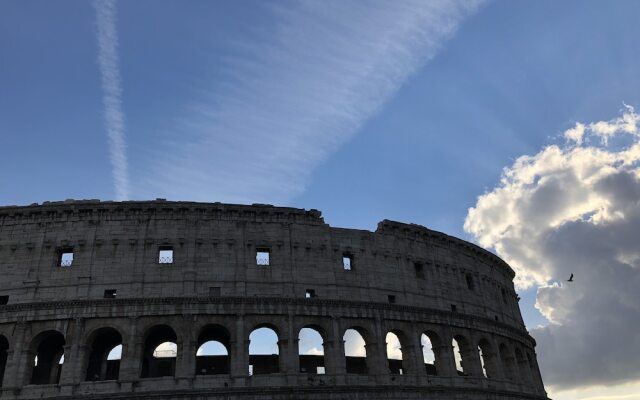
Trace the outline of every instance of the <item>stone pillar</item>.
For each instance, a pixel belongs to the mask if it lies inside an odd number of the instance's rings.
[[[288,382],[293,384],[297,380],[297,376],[300,372],[299,359],[299,347],[298,332],[294,332],[295,327],[294,316],[293,314],[289,314],[287,320],[287,324],[282,333],[283,337],[279,339],[278,345],[280,353],[279,357],[280,361],[280,370],[286,374]]]
[[[13,337],[14,348],[10,348],[7,352],[7,362],[5,368],[5,374],[2,387],[4,391],[17,389],[28,383],[28,378],[26,378],[27,370],[29,370],[28,365],[29,356],[28,345],[24,343],[25,323],[18,323],[15,330]],[[29,359],[33,362],[33,358]]]
[[[382,376],[387,377],[390,375],[388,364],[386,348],[386,333],[381,319],[377,318],[375,322],[375,329],[373,333],[373,338],[370,339],[372,343],[366,343],[365,347],[367,356],[367,365],[370,375]]]
[[[457,372],[456,368],[454,355],[453,350],[453,346],[449,345],[441,345],[432,347],[434,353],[435,359],[434,363],[438,376],[452,377],[457,376]]]
[[[175,377],[181,379],[193,379],[195,375],[196,355],[196,340],[193,339],[190,334],[186,333],[182,338],[182,342],[177,355]]]
[[[524,384],[525,385],[531,385],[532,383],[532,376],[527,361],[523,356],[519,361],[516,357],[516,360],[520,374],[520,383]]]
[[[60,380],[60,385],[67,385],[72,384],[77,381],[76,376],[81,364],[78,358],[78,346],[75,342],[74,344],[68,344],[63,347],[64,351],[64,363],[62,364],[62,368]]]
[[[486,369],[490,379],[504,379],[505,375],[498,355],[495,350],[497,347],[494,342],[490,347],[483,349],[483,355]]]
[[[346,372],[346,361],[344,349],[344,343],[342,331],[337,317],[332,317],[330,331],[326,333],[328,337],[323,344],[325,356],[325,373],[336,377],[335,384],[340,384],[344,383],[344,379]]]
[[[278,341],[279,355],[279,364],[280,372],[284,373],[288,376],[292,375],[296,376],[299,372],[298,341],[297,337],[293,339],[289,338],[283,338]]]
[[[469,345],[467,349],[461,349],[461,355],[462,359],[461,363],[463,368],[464,373],[469,376],[484,377],[477,347],[473,347],[473,345]]]
[[[249,365],[249,353],[248,355],[249,341],[247,334],[246,336],[244,317],[243,315],[237,315],[236,324],[235,341],[230,342],[230,373],[233,378],[242,379],[248,377]]]
[[[190,380],[194,378],[196,365],[197,337],[195,337],[198,333],[191,328],[195,325],[195,322],[193,316],[184,316],[180,324],[180,334],[176,336],[181,343],[177,343],[178,347],[177,351],[175,377],[184,380]]]
[[[532,360],[531,359],[531,364],[530,366],[532,370],[534,385],[536,388],[536,393],[546,395],[546,391],[544,390],[544,386],[542,378],[540,372],[536,357],[534,356]]]
[[[73,386],[77,380],[76,377],[81,361],[78,356],[78,346],[76,342],[63,346],[64,363],[61,366],[61,372],[59,384],[60,386],[60,394],[66,396],[73,396]],[[52,366],[52,373],[56,370]]]
[[[86,376],[88,365],[89,358],[91,350],[91,347],[83,345],[79,345],[77,348],[77,363],[75,363],[77,367],[75,373],[75,382],[78,383],[82,382],[86,380]],[[106,371],[101,371],[101,379],[105,379],[104,378]],[[102,369],[106,369],[106,362],[103,362]]]
[[[135,318],[130,318],[128,334],[125,341],[123,339],[119,376],[119,380],[122,382],[130,382],[137,381],[140,377],[140,370],[143,347],[144,347],[143,338],[138,336],[137,322]]]
[[[410,342],[406,345],[406,352],[404,347],[403,350],[403,366],[406,362],[407,364],[408,373],[412,375],[421,376],[426,376],[426,370],[424,362],[423,347],[421,341],[421,336],[413,335],[409,338]]]

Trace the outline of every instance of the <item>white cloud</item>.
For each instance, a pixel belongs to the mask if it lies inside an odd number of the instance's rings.
[[[400,341],[396,335],[392,333],[388,333],[386,336],[386,343],[387,359],[402,360],[403,358]]]
[[[152,355],[157,358],[173,358],[177,356],[177,347],[176,343],[172,342],[163,342],[156,347]]]
[[[505,169],[499,186],[479,197],[475,206],[469,210],[464,226],[483,246],[492,248],[517,271],[517,285],[522,288],[538,285],[536,306],[553,324],[535,329],[531,333],[537,340],[542,372],[547,383],[556,390],[588,385],[630,382],[640,378],[640,289],[640,156],[639,117],[630,106],[625,106],[621,116],[612,120],[579,125],[579,135],[574,127],[564,136],[570,140],[566,146],[549,145],[537,154],[518,158],[513,165]],[[564,282],[572,272],[576,278],[572,283]]]
[[[352,329],[347,329],[345,333],[343,338],[345,347],[345,356],[352,357],[366,357],[366,344],[364,340],[360,334],[356,330]]]
[[[578,388],[556,391],[549,391],[549,397],[555,400],[640,400],[640,380],[626,384],[620,385],[606,385],[582,388]]]
[[[583,141],[583,137],[585,132],[585,125],[581,123],[576,123],[575,127],[567,130],[565,131],[564,136],[567,140],[571,140],[575,142],[579,145],[581,145]]]
[[[122,108],[122,91],[121,80],[118,63],[118,35],[116,27],[116,0],[95,0],[94,5],[96,12],[97,24],[98,62],[101,75],[103,94],[103,101],[106,127],[108,135],[109,150],[115,189],[117,200],[126,200],[129,196],[129,189],[128,166],[126,151],[125,124]]]
[[[226,58],[227,79],[223,82],[217,81],[204,90],[204,97],[190,106],[181,122],[172,127],[170,137],[163,139],[165,144],[147,156],[148,170],[142,172],[138,184],[140,197],[161,197],[234,202],[264,202],[283,203],[303,191],[313,169],[333,151],[350,138],[398,89],[414,72],[435,55],[442,43],[454,33],[461,20],[476,9],[481,1],[408,1],[333,2],[302,1],[285,5],[279,4],[265,5],[277,18],[272,32],[261,32],[261,37],[236,45],[236,56]]]
[[[299,349],[300,354],[307,355],[323,355],[323,340],[320,334],[316,330],[309,328],[302,328],[299,334],[299,339],[298,343]]]

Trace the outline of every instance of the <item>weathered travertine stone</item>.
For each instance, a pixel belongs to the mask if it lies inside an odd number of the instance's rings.
[[[0,293],[8,303],[0,306],[0,365],[4,363],[1,398],[164,399],[547,399],[535,356],[535,342],[524,328],[513,283],[514,271],[498,257],[470,243],[417,225],[382,220],[375,232],[329,227],[318,211],[259,205],[155,201],[109,202],[89,201],[46,202],[41,205],[0,207]],[[279,355],[275,373],[249,375],[249,363],[269,362],[249,355],[249,333],[261,326],[271,327],[278,335]],[[300,372],[304,361],[298,355],[298,332],[309,325],[323,335],[325,375]],[[196,351],[205,336],[224,342],[228,354],[222,374],[198,375]],[[351,373],[344,354],[343,334],[352,327],[366,340],[366,374]],[[167,339],[177,344],[177,355],[166,377],[146,377],[163,374],[162,367],[147,349]],[[394,374],[400,364],[387,360],[385,338],[388,331],[398,335],[403,352],[402,374]],[[424,365],[420,338],[423,333],[429,335],[435,356],[435,366]],[[121,342],[122,358],[118,365],[106,361],[107,350]],[[457,373],[451,339],[458,340],[464,371]],[[172,250],[173,262],[159,263],[159,250]],[[257,265],[256,251],[268,251],[269,265]],[[344,270],[342,257],[351,257],[351,270]],[[483,349],[486,378],[478,351],[480,343]],[[65,259],[64,253],[73,253],[72,263]],[[316,297],[304,298],[309,289]],[[37,353],[39,366],[33,365]],[[57,362],[64,353],[64,363]]]

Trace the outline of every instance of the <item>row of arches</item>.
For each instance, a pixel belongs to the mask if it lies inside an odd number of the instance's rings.
[[[457,334],[452,340],[452,344],[455,360],[456,370],[459,375],[474,375],[473,368],[470,364],[474,361],[474,353],[477,354],[480,365],[480,371],[483,377],[491,379],[494,378],[502,378],[512,381],[519,381],[530,384],[534,383],[537,369],[533,357],[529,354],[516,347],[512,351],[506,343],[502,342],[498,345],[497,351],[488,339],[484,338],[480,339],[475,346],[463,336]]]
[[[272,324],[256,324],[244,340],[240,334],[235,338],[224,325],[210,323],[199,327],[191,334],[195,342],[186,347],[185,337],[179,337],[169,324],[157,324],[145,329],[140,339],[131,334],[126,341],[118,328],[106,326],[93,329],[79,345],[83,350],[79,353],[71,353],[69,362],[79,363],[78,379],[86,381],[105,381],[121,379],[121,362],[128,359],[137,378],[175,377],[180,356],[186,359],[190,375],[222,375],[240,371],[249,376],[284,372],[281,351],[285,350],[285,358],[292,355],[291,348],[297,347],[296,372],[321,375],[326,373],[369,374],[389,373],[395,375],[409,374],[451,376],[476,376],[491,379],[504,379],[537,386],[535,358],[524,349],[485,338],[475,341],[459,333],[443,340],[443,335],[432,331],[420,332],[416,339],[397,328],[383,334],[384,341],[378,342],[371,330],[358,326],[349,326],[332,339],[320,325],[305,325],[296,332],[292,344],[280,338],[279,329]],[[48,330],[35,335],[20,356],[26,357],[25,384],[59,384],[65,361],[65,349],[71,349],[63,334],[56,330]],[[2,384],[9,346],[8,340],[0,334],[0,385]],[[232,362],[241,364],[239,368],[233,369]],[[194,353],[185,358],[184,352]]]

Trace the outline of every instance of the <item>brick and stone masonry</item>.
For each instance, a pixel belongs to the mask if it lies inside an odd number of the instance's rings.
[[[536,359],[534,339],[525,330],[513,284],[514,271],[497,256],[471,243],[420,226],[384,220],[372,231],[330,227],[319,211],[259,205],[158,201],[103,202],[87,200],[0,207],[0,374],[2,399],[74,398],[83,399],[547,399]],[[250,333],[265,326],[277,334],[277,355],[249,355]],[[310,327],[321,335],[323,355],[299,355],[299,331]],[[365,354],[345,356],[345,332],[352,328],[365,341]],[[227,355],[197,356],[199,346],[210,340],[223,345]],[[399,339],[402,358],[388,359],[386,340],[389,331]],[[175,349],[162,354],[155,348],[170,341]]]

